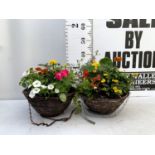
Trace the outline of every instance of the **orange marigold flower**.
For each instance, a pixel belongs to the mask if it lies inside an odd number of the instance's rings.
[[[121,62],[123,60],[122,57],[115,57],[114,60],[114,62]]]
[[[39,67],[36,67],[35,70],[37,71],[41,71],[43,69]]]
[[[48,69],[46,68],[42,70],[42,73],[45,74],[48,72]]]
[[[39,74],[46,74],[48,71],[48,69],[46,68],[43,69],[39,67],[36,67],[35,70],[38,71]]]

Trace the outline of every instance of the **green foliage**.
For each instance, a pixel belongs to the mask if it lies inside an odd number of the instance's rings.
[[[100,66],[101,65],[104,67],[112,67],[113,66],[113,62],[110,60],[112,59],[110,59],[106,57],[104,58],[99,61],[100,62]]]
[[[91,96],[93,92],[91,87],[90,82],[88,79],[83,79],[83,81],[79,84],[78,89],[79,92],[85,95],[90,96]]]
[[[109,58],[105,57],[98,62],[94,60],[92,61],[90,61],[81,67],[81,74],[82,74],[80,83],[77,90],[79,93],[88,97],[108,96],[108,97],[112,98],[119,97],[123,96],[129,92],[132,81],[132,77],[127,75],[126,73],[123,73],[119,71],[119,69],[113,66],[113,62]],[[87,74],[85,73],[87,70]]]
[[[75,114],[77,114],[81,113],[82,109],[81,105],[81,101],[78,94],[76,94],[73,98],[73,103],[76,109]]]
[[[29,91],[33,91],[35,87],[39,88],[39,92],[34,95],[45,97],[47,98],[50,97],[55,96],[59,97],[62,102],[66,102],[68,94],[71,93],[73,93],[75,88],[72,87],[72,85],[76,85],[76,77],[74,72],[71,68],[70,66],[66,66],[66,65],[63,66],[59,64],[51,64],[45,63],[47,64],[41,64],[37,67],[34,67],[27,70],[24,75],[21,79],[19,83],[24,89],[28,89]],[[40,83],[39,86],[35,86],[34,84],[36,81]],[[57,77],[56,76],[57,73],[61,73],[60,75],[61,77],[60,79]],[[63,71],[64,74],[62,74]],[[49,86],[52,85],[51,87]],[[57,90],[58,92],[55,91]],[[52,87],[54,88],[51,88]]]
[[[41,63],[38,67],[34,67],[27,70],[24,75],[21,79],[19,83],[23,88],[29,90],[33,98],[33,94],[39,96],[47,98],[50,97],[58,97],[64,104],[67,100],[68,94],[74,93],[73,102],[76,109],[76,113],[81,113],[81,101],[79,98],[80,95],[83,95],[89,98],[101,97],[102,96],[107,96],[111,98],[120,97],[125,95],[129,92],[132,81],[132,77],[126,74],[119,71],[119,69],[113,66],[113,62],[108,58],[102,58],[99,62],[92,60],[88,62],[82,66],[80,64],[80,70],[78,75],[70,66],[63,65],[65,66],[59,65],[61,64],[56,63],[56,60],[51,60],[50,63],[42,64]]]

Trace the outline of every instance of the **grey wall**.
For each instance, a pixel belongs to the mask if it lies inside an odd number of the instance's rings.
[[[18,83],[23,71],[32,66],[34,66],[37,64],[46,62],[52,58],[56,59],[62,63],[65,63],[65,43],[64,30],[65,20],[42,20],[0,20],[0,99],[23,99],[23,96],[21,92],[22,88],[19,87]]]

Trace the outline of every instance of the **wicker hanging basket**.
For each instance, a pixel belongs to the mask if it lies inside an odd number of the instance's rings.
[[[29,92],[28,90],[24,90],[23,93],[27,99],[28,101],[35,110],[43,117],[54,117],[59,115],[63,113],[68,106],[70,105],[73,95],[74,94],[69,94],[67,98],[67,101],[64,103],[60,101],[58,97],[50,97],[46,99],[45,97],[41,97],[37,96],[34,98],[33,99],[29,97]]]
[[[129,94],[126,95],[120,98],[110,99],[112,98],[104,97],[92,99],[88,99],[87,97],[83,97],[84,102],[89,109],[90,110],[97,113],[102,114],[110,114],[117,110],[120,106],[129,95]]]

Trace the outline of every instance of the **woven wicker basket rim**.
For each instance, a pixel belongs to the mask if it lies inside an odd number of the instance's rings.
[[[30,92],[30,90],[24,89],[23,91],[24,95],[25,93],[28,98],[29,98],[29,95],[28,95]],[[46,97],[42,96],[35,96],[34,100],[35,99],[37,99],[44,100]],[[48,100],[53,99],[58,100],[59,99],[58,96],[54,96],[52,97],[48,97],[47,98]],[[74,93],[68,93],[67,96],[70,97],[74,95]]]
[[[128,97],[130,93],[128,93],[120,98],[109,98],[105,96],[106,97],[100,98],[101,97],[91,99],[86,97],[87,96],[83,96],[84,98],[85,99],[89,101],[101,101],[105,100],[103,101],[117,102],[123,100],[124,100]]]

